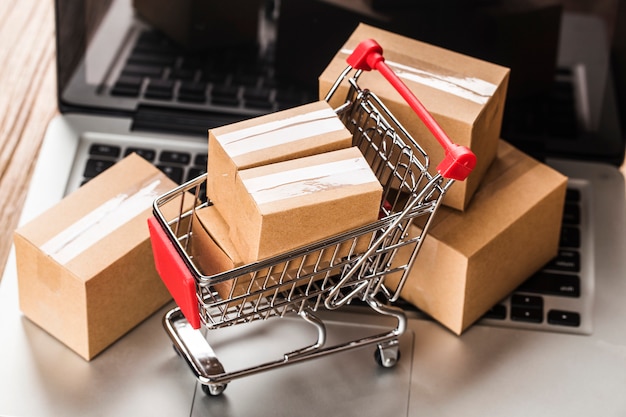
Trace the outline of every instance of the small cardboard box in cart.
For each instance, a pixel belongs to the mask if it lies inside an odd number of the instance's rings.
[[[346,59],[360,42],[369,39],[375,39],[382,47],[386,62],[416,96],[454,143],[470,148],[477,157],[476,166],[467,179],[454,185],[445,196],[442,204],[462,211],[467,208],[473,195],[495,156],[500,135],[505,100],[510,70],[504,67],[412,39],[364,24],[360,24],[319,77],[319,88],[320,98],[324,98],[335,81],[337,76],[347,66]],[[362,73],[359,82],[375,93],[422,147],[433,161],[442,161],[444,156],[442,149],[424,124],[419,122],[411,108],[396,90],[376,71]],[[335,94],[330,102],[332,108],[337,108],[346,96],[348,84],[344,82],[339,94]]]
[[[233,191],[237,203],[229,208],[231,218],[229,235],[245,262],[252,262],[280,254],[374,222],[378,219],[382,195],[382,187],[357,147],[343,149],[239,171]],[[369,241],[363,238],[361,250],[366,251]]]
[[[194,264],[201,274],[208,276],[218,275],[244,265],[240,255],[229,237],[229,227],[214,206],[210,205],[195,210],[191,228],[192,232],[191,241],[188,250]],[[271,271],[264,269],[257,270],[255,274],[245,274],[213,284],[213,287],[223,300],[232,300],[277,284],[284,281],[286,287],[291,285],[290,279],[294,276],[293,271],[283,271],[280,266],[274,266]],[[242,301],[234,301],[229,305],[235,305]],[[268,290],[267,294],[271,294],[274,290]]]
[[[238,252],[229,237],[229,227],[213,204],[200,209],[196,209],[192,221],[192,234],[189,252],[198,270],[204,275],[210,276],[222,273],[244,265]],[[232,288],[230,281],[215,284],[216,289],[222,298],[227,298]]]
[[[462,212],[442,206],[434,219],[401,293],[402,297],[425,312],[455,333],[460,334],[529,277],[557,255],[567,182],[567,178],[553,169],[527,155],[504,141],[500,141],[497,155],[467,210]],[[420,229],[413,224],[410,234],[416,235]],[[407,257],[400,252],[397,256],[398,261]]]
[[[226,220],[231,221],[227,207],[238,203],[233,200],[233,189],[238,171],[270,164],[346,148],[352,146],[352,136],[326,101],[319,101],[261,116],[209,130],[207,194]]]
[[[177,185],[151,164],[135,154],[131,154],[17,230],[14,235],[18,276],[19,304],[24,315],[87,360],[91,359],[169,301],[171,297],[155,269],[146,221],[151,213],[153,199]]]

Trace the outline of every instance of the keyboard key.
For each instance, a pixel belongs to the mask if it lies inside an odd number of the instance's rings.
[[[191,162],[191,155],[185,152],[169,151],[163,151],[160,155],[159,160],[160,162],[187,165]]]
[[[180,167],[171,166],[167,165],[158,165],[157,167],[170,179],[180,185],[183,181],[184,170]]]
[[[189,170],[186,181],[187,180],[188,181],[192,179],[196,178],[206,172],[206,168],[196,167],[191,167]]]
[[[96,156],[110,157],[115,158],[119,157],[121,151],[120,147],[112,145],[100,144],[92,144],[89,150],[89,155]]]
[[[533,296],[514,294],[511,298],[511,319],[515,321],[519,321],[535,323],[541,323],[543,320],[543,298],[537,296]]]
[[[83,176],[87,178],[91,178],[95,177],[110,167],[113,166],[115,162],[110,160],[93,159],[89,159],[87,162],[83,175]]]
[[[576,327],[580,327],[581,318],[579,313],[569,311],[555,310],[550,310],[548,313],[548,320],[547,318],[549,324],[567,326]]]
[[[145,93],[145,98],[157,100],[170,100],[173,98],[173,94],[171,90],[170,91],[166,91],[152,90],[148,89]]]
[[[201,83],[183,82],[180,86],[178,93],[178,98],[180,101],[193,102],[206,102],[206,90],[207,86],[206,83]]]
[[[115,96],[119,96],[136,97],[139,95],[142,83],[142,78],[137,76],[121,76],[117,81],[111,90],[111,94]]]
[[[559,246],[567,248],[579,248],[581,243],[580,235],[580,231],[577,227],[573,227],[565,225],[563,225],[561,229],[561,233]]]
[[[538,296],[523,295],[519,294],[514,294],[511,298],[511,302],[512,306],[519,306],[527,308],[532,308],[539,309],[543,308],[543,298]]]
[[[568,297],[580,298],[580,278],[575,275],[567,275],[540,271],[523,283],[517,290],[517,291]]]
[[[580,254],[578,251],[565,249],[561,249],[558,253],[557,257],[555,258],[544,267],[544,269],[547,269],[564,272],[580,272]]]
[[[564,206],[563,216],[562,220],[563,224],[572,225],[579,225],[581,220],[580,210],[580,206],[576,203],[566,202]]]
[[[165,67],[170,67],[174,65],[176,58],[174,54],[168,53],[164,53],[164,51],[159,51],[149,52],[145,50],[141,51],[137,51],[135,50],[129,57],[127,61],[127,65],[138,65]]]
[[[156,151],[152,149],[133,147],[128,147],[125,152],[125,156],[126,156],[132,153],[136,153],[141,156],[148,161],[153,162],[156,156]]]
[[[163,75],[163,67],[159,66],[129,64],[129,65],[125,65],[122,71],[122,76],[124,77],[133,76],[138,77],[159,78]]]
[[[132,76],[128,75],[130,76],[121,76],[117,79],[116,84],[116,86],[131,88],[138,88],[142,85],[143,78],[138,76]]]
[[[199,166],[201,166],[206,168],[208,161],[208,155],[206,154],[197,154],[194,159],[194,165]]]
[[[541,323],[543,320],[543,311],[539,309],[528,309],[520,307],[512,307],[511,312],[511,320],[518,321],[534,323]]]
[[[140,88],[134,88],[122,87],[114,86],[111,90],[111,95],[121,97],[138,97],[140,92]]]
[[[212,102],[216,104],[220,104],[232,106],[236,106],[239,104],[239,100],[238,96],[239,88],[235,86],[214,86],[211,92]]]
[[[174,84],[173,80],[151,79],[146,89],[145,93],[145,97],[147,98],[165,100],[171,100],[173,96],[173,92]]]
[[[568,202],[575,203],[579,203],[581,199],[581,197],[580,190],[572,188],[568,188],[566,191],[566,201]]]
[[[252,89],[245,89],[243,93],[243,97],[248,107],[263,108],[270,108],[274,105],[270,100],[271,94],[271,90],[262,88],[256,88]]]

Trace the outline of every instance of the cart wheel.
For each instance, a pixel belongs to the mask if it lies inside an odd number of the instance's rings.
[[[221,395],[226,388],[228,384],[202,384],[201,386],[202,390],[206,395],[211,396],[217,396]]]
[[[400,359],[401,355],[397,342],[391,345],[378,345],[374,353],[375,360],[381,367],[386,368],[391,368],[395,366]]]

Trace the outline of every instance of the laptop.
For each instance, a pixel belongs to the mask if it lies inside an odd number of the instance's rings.
[[[197,416],[442,415],[535,415],[623,415],[626,411],[626,335],[624,324],[626,313],[626,215],[624,178],[619,170],[624,151],[618,110],[608,66],[605,30],[599,19],[565,12],[561,21],[557,79],[574,87],[576,122],[584,125],[565,148],[571,149],[573,141],[600,137],[618,139],[618,159],[596,161],[567,157],[561,148],[542,145],[540,157],[570,178],[567,222],[562,252],[565,257],[546,267],[543,275],[576,275],[579,279],[578,296],[573,297],[567,286],[541,284],[535,276],[459,337],[406,305],[409,326],[399,339],[401,356],[396,366],[388,369],[375,364],[373,348],[355,349],[233,380],[221,396],[207,396],[173,348],[160,322],[173,303],[153,315],[89,363],[22,316],[19,312],[14,252],[10,255],[0,286],[0,327],[3,333],[0,345],[0,416],[123,416],[134,415]],[[110,55],[122,60],[111,69],[100,71],[107,81],[91,91],[122,107],[98,101],[75,102],[81,91],[65,92],[64,87],[80,83],[60,80],[59,98],[62,114],[49,125],[21,218],[24,223],[132,149],[151,160],[178,181],[199,174],[206,159],[206,137],[198,132],[211,118],[216,125],[294,104],[273,101],[270,107],[245,108],[245,86],[237,88],[237,102],[213,100],[211,81],[202,79],[202,69],[194,69],[192,83],[207,83],[201,95],[177,78],[170,93],[158,81],[149,95],[150,77],[141,74],[139,92],[132,73],[121,74],[134,47]],[[286,317],[230,327],[207,335],[226,369],[278,358],[315,340],[315,330],[299,319]],[[384,318],[357,307],[319,313],[328,325],[329,342],[355,339],[389,325]],[[119,27],[132,10],[127,2],[106,2],[117,13],[113,19],[98,18],[101,27]],[[82,17],[66,20],[67,6],[86,3],[58,0],[58,36],[69,22],[91,21]],[[512,141],[522,147],[539,136],[524,131]],[[119,36],[119,41],[141,41],[141,29]],[[271,85],[270,102],[280,95],[274,84],[264,84],[259,75],[253,88]],[[164,126],[182,118],[185,128],[165,132]],[[61,63],[68,63],[64,43],[60,40],[58,54]],[[101,42],[110,48],[115,30],[110,28]],[[309,98],[295,86],[286,87],[304,102]],[[189,74],[182,57],[174,59],[182,73]],[[69,12],[95,18],[80,7]],[[99,42],[99,33],[89,32],[92,45]],[[173,103],[182,93],[189,101]],[[145,117],[131,118],[137,108]],[[550,311],[562,312],[559,316],[549,319]],[[145,30],[145,21],[132,22]]]

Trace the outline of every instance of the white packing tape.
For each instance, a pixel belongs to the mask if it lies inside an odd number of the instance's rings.
[[[340,120],[331,108],[306,113],[283,119],[257,125],[220,135],[218,139],[228,154],[232,157],[297,141],[315,135],[320,135],[345,129],[345,125]]]
[[[398,77],[430,87],[481,105],[486,103],[493,95],[496,91],[498,86],[492,83],[473,77],[469,77],[465,75],[448,73],[444,74],[443,72],[437,73],[391,61],[384,60],[394,71]],[[349,56],[353,50],[343,48],[340,52]]]
[[[162,178],[152,178],[136,190],[131,189],[108,200],[54,236],[41,246],[42,251],[61,264],[65,264],[78,256],[106,236],[119,228],[151,206],[155,198],[167,191],[166,184],[162,184]]]
[[[263,204],[292,198],[346,186],[363,184],[378,181],[372,172],[370,167],[363,157],[343,160],[289,170],[243,180],[244,185],[257,204]]]

